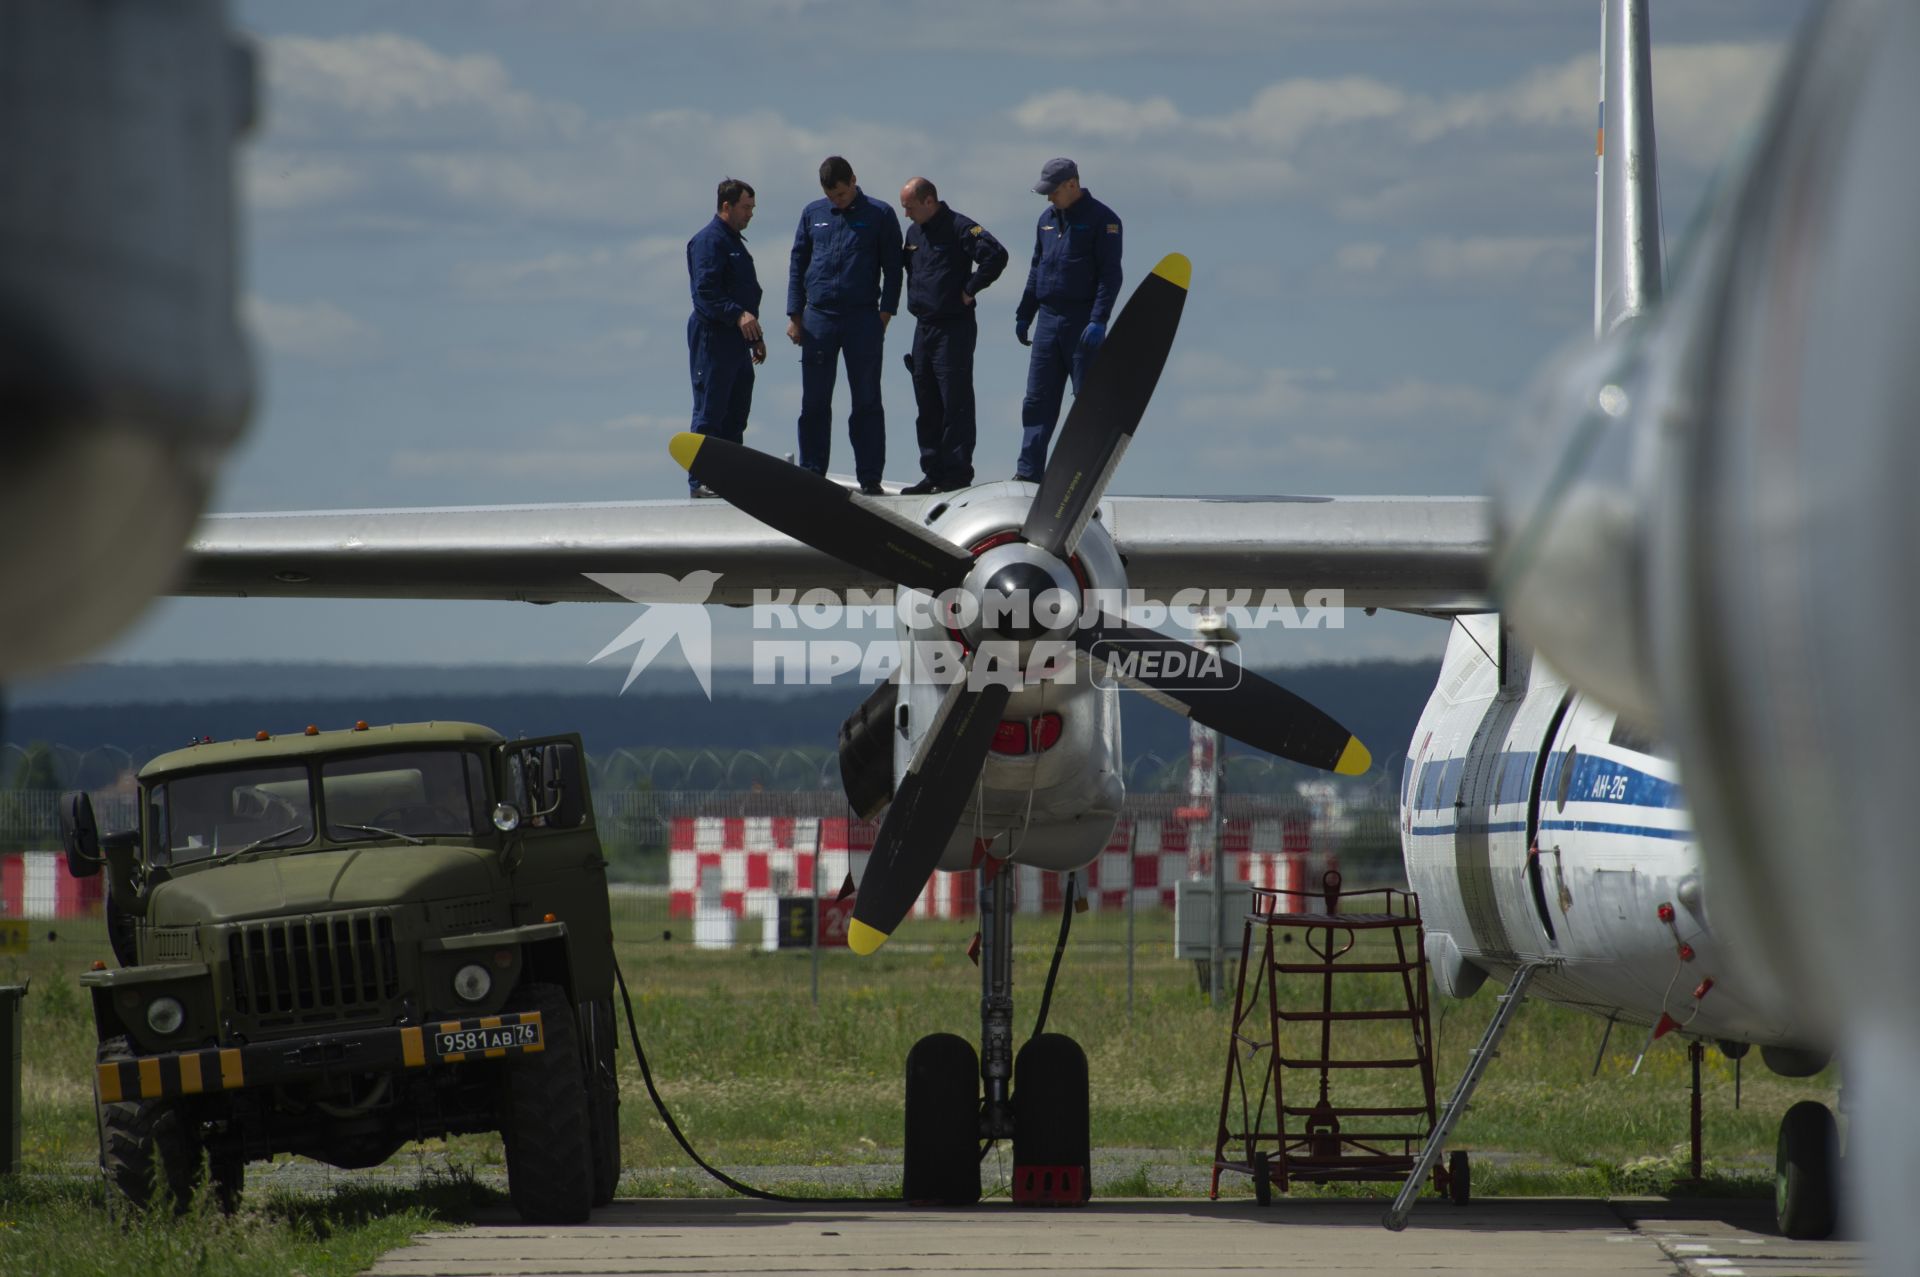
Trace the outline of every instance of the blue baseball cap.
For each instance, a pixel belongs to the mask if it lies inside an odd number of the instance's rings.
[[[1050,194],[1065,181],[1078,179],[1079,175],[1076,163],[1069,158],[1055,158],[1047,162],[1043,167],[1041,178],[1032,188],[1034,192],[1046,195]]]

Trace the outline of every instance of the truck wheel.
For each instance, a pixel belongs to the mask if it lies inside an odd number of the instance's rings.
[[[171,1099],[96,1103],[100,1144],[100,1166],[107,1183],[136,1209],[144,1210],[159,1200],[169,1200],[176,1215],[188,1210],[202,1169],[202,1143],[196,1126]],[[117,1037],[102,1043],[97,1057],[102,1063],[133,1058],[126,1037]]]
[[[513,1057],[507,1064],[501,1130],[505,1145],[510,1199],[520,1215],[528,1222],[554,1224],[582,1222],[588,1218],[594,1197],[593,1153],[585,1078],[573,1008],[558,985],[527,985],[513,1003],[513,1009],[539,1011],[543,1021],[544,1049]]]
[[[593,1149],[593,1206],[603,1206],[614,1200],[621,1168],[619,1109],[620,1102],[616,1064],[617,1028],[611,997],[580,1005],[581,1023],[588,1035],[588,1050],[584,1052],[588,1073],[587,1088],[590,1130]]]

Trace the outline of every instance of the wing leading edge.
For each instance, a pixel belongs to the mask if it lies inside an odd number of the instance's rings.
[[[173,594],[206,597],[385,598],[619,602],[623,598],[585,575],[655,573],[679,579],[696,570],[720,573],[711,602],[747,606],[757,590],[825,588],[837,595],[891,586],[782,535],[718,501],[658,501],[213,515],[202,521]],[[1486,502],[1476,497],[1109,497],[1100,512],[1127,566],[1129,585],[1160,601],[1189,587],[1289,591],[1302,603],[1307,590],[1341,589],[1346,605],[1441,613],[1487,610],[1488,523]],[[923,507],[902,500],[899,513],[917,515]]]

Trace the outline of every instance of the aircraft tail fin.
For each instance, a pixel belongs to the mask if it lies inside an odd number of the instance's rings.
[[[1603,28],[1596,154],[1595,335],[1601,337],[1655,305],[1663,292],[1664,260],[1654,122],[1648,0],[1603,0]]]

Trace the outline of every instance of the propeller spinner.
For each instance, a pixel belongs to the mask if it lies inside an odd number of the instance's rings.
[[[975,558],[933,533],[818,475],[740,445],[687,432],[674,437],[670,452],[695,478],[739,509],[804,543],[898,584],[935,593],[956,588],[974,594],[987,636],[1019,642],[1068,637],[1095,666],[1152,699],[1244,743],[1316,768],[1357,776],[1370,766],[1370,753],[1350,732],[1308,702],[1222,656],[1199,674],[1162,675],[1166,662],[1127,659],[1128,653],[1193,649],[1185,642],[1107,615],[1082,616],[1080,593],[1066,565],[1138,425],[1171,350],[1190,282],[1189,259],[1172,253],[1133,292],[1077,393],[1017,541]],[[974,647],[888,806],[861,884],[849,933],[850,946],[862,955],[876,951],[905,917],[932,874],[983,768],[1011,689],[995,681],[973,686]]]

